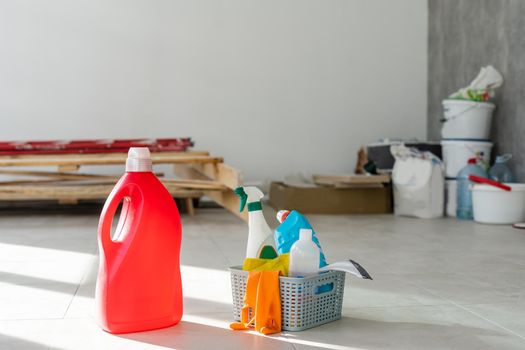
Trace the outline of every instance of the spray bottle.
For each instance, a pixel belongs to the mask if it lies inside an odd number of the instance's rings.
[[[277,257],[274,240],[273,233],[263,216],[261,200],[265,195],[257,187],[253,187],[237,187],[234,192],[240,197],[240,212],[242,212],[247,204],[247,208],[249,213],[249,227],[248,240],[246,254],[246,258],[268,258],[268,259]]]

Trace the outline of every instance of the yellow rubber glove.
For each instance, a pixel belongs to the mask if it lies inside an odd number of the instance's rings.
[[[289,272],[289,253],[281,255],[274,259],[245,258],[243,265],[243,271],[280,271],[282,276],[287,277]]]

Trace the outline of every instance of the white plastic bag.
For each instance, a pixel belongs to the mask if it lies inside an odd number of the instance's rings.
[[[391,152],[396,161],[393,168],[392,177],[394,193],[394,214],[404,216],[411,216],[421,218],[437,218],[443,216],[444,206],[444,179],[442,161],[430,152],[420,152],[416,150],[407,148],[403,145],[391,146]]]
[[[486,102],[495,97],[495,89],[499,88],[503,83],[503,77],[493,66],[489,65],[490,66],[482,67],[475,79],[466,87],[462,88],[449,96],[449,99],[453,99],[470,100],[480,102]]]

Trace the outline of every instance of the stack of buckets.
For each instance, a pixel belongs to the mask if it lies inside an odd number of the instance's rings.
[[[466,165],[469,158],[476,157],[480,158],[487,166],[490,161],[491,151],[493,144],[490,140],[490,135],[492,118],[495,105],[489,102],[478,102],[466,100],[447,99],[443,101],[444,115],[442,119],[443,126],[441,131],[443,160],[445,168],[446,186],[446,212],[448,216],[456,216],[457,176],[460,170]]]

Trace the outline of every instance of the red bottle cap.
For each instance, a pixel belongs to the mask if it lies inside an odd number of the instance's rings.
[[[290,211],[288,210],[281,210],[277,213],[276,217],[279,222],[280,223],[284,222],[287,216],[289,215]]]

